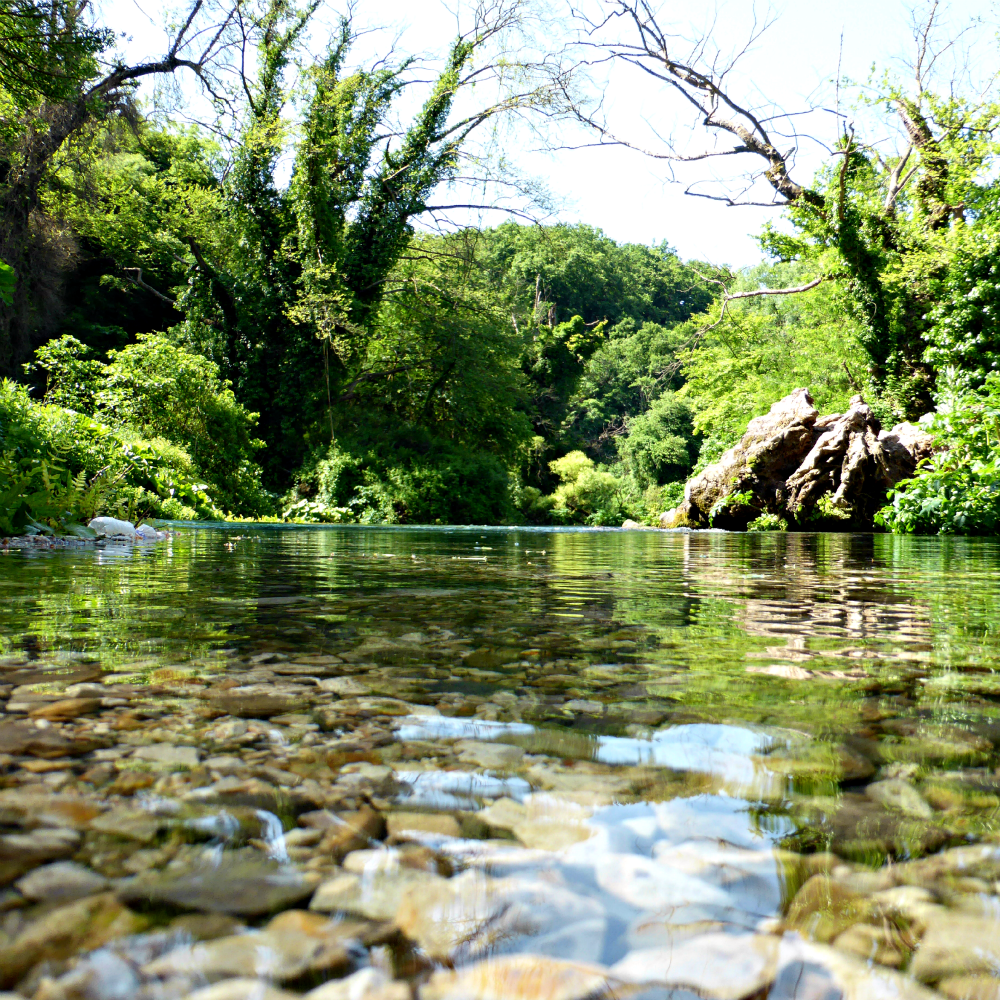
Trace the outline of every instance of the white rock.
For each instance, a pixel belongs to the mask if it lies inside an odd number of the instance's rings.
[[[370,693],[371,689],[360,681],[352,677],[336,677],[320,680],[318,684],[319,690],[336,694],[342,697],[359,697]]]
[[[911,963],[911,972],[917,978],[923,980],[937,980],[951,976],[986,973],[995,974],[1000,965],[1000,920],[962,915],[946,909],[938,918],[930,920]]]
[[[624,529],[639,529],[643,526],[637,522],[631,519],[627,519],[623,522],[622,527]]]
[[[507,769],[517,767],[524,755],[524,750],[516,746],[494,743],[486,743],[473,740],[461,740],[456,743],[454,748],[462,762],[476,764],[484,768],[493,769]]]
[[[895,970],[861,959],[828,946],[805,941],[795,936],[786,936],[781,942],[778,957],[779,969],[768,994],[768,1000],[803,1000],[807,998],[841,998],[845,1000],[940,1000],[940,995]]]
[[[594,1000],[598,998],[626,996],[604,967],[586,963],[560,961],[532,954],[492,958],[452,971],[444,969],[435,972],[428,983],[419,989],[420,1000]]]
[[[195,767],[199,763],[200,755],[197,748],[190,746],[176,746],[167,742],[138,748],[133,754],[134,759],[170,766],[178,766]]]
[[[864,790],[867,797],[886,806],[896,809],[910,816],[926,819],[933,817],[933,809],[923,798],[914,786],[906,781],[897,778],[870,783]]]
[[[390,920],[394,918],[406,891],[413,888],[420,897],[433,886],[447,881],[443,877],[424,871],[406,868],[387,869],[379,867],[361,874],[350,872],[335,876],[318,887],[310,903],[310,910],[324,912],[344,912],[375,920]]]
[[[636,983],[665,985],[674,988],[686,988],[712,1000],[737,1000],[759,991],[773,980],[778,964],[779,939],[768,935],[711,933],[688,939],[672,947],[661,947],[633,951],[611,968],[612,973],[620,979]]]
[[[330,981],[304,995],[306,1000],[410,1000],[411,993],[407,983],[391,980],[382,972],[373,968],[365,968],[343,979]]]
[[[130,522],[110,517],[94,517],[87,525],[100,536],[115,537],[123,536],[132,540],[136,539],[136,530],[134,525]]]

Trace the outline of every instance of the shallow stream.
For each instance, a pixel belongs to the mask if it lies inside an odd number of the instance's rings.
[[[584,1000],[590,998],[898,997],[1000,1000],[1000,545],[996,541],[859,535],[463,528],[270,528],[239,525],[179,530],[161,545],[0,554],[0,989],[46,1000],[141,998],[368,1000]]]

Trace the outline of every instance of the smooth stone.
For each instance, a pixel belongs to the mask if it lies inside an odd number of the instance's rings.
[[[733,906],[733,900],[725,890],[702,879],[678,870],[652,859],[632,854],[607,854],[597,860],[594,866],[596,881],[602,889],[618,899],[640,910],[661,911],[676,907],[695,905],[729,908]]]
[[[134,751],[132,758],[167,766],[197,767],[200,759],[200,753],[196,747],[188,746],[179,746],[167,743],[161,743],[148,746],[140,747]]]
[[[264,719],[294,711],[306,705],[305,699],[298,694],[279,691],[268,685],[248,685],[217,691],[209,691],[206,695],[207,700],[217,710],[229,715],[243,718]]]
[[[700,996],[717,1000],[739,1000],[757,992],[773,981],[777,967],[779,939],[769,935],[710,933],[685,940],[676,947],[660,947],[631,952],[610,969],[618,979],[634,983],[656,984],[693,990]]]
[[[451,879],[440,879],[427,886],[416,886],[405,893],[396,914],[396,925],[409,939],[417,943],[431,959],[453,963],[513,951],[527,951],[564,960],[585,961],[602,952],[608,921],[603,907],[597,900],[576,894],[554,878],[519,876],[492,878],[473,868]]]
[[[873,800],[889,807],[894,808],[907,815],[923,819],[931,818],[934,812],[932,808],[923,798],[914,786],[902,779],[891,779],[872,783],[865,788],[866,795]]]
[[[381,970],[366,967],[343,979],[331,981],[305,994],[305,1000],[411,1000],[412,994],[408,983],[390,980]]]
[[[142,876],[119,883],[117,891],[123,899],[170,905],[185,909],[252,917],[263,915],[289,907],[312,895],[320,877],[271,862],[240,859],[177,873],[165,872],[150,877]]]
[[[231,755],[217,755],[206,759],[203,764],[210,770],[216,771],[223,774],[231,774],[241,772],[249,772],[249,766],[239,757]]]
[[[69,756],[81,755],[104,745],[102,741],[88,738],[70,739],[50,728],[40,729],[31,722],[0,722],[0,753],[6,754],[35,756],[45,759],[54,759]]]
[[[504,744],[479,742],[474,740],[461,740],[455,743],[454,748],[462,762],[475,764],[483,768],[503,770],[515,768],[520,764],[524,756],[524,750],[520,747]]]
[[[559,851],[592,837],[596,831],[587,823],[593,814],[593,809],[562,798],[542,793],[528,796],[523,803],[507,798],[498,799],[493,804],[477,813],[477,817],[491,826],[511,831],[526,848],[550,851]]]
[[[101,698],[67,698],[55,702],[51,702],[30,710],[27,715],[32,719],[44,719],[52,721],[67,721],[96,712],[101,708]]]
[[[36,868],[16,882],[15,886],[22,895],[35,902],[54,903],[65,903],[104,891],[108,886],[108,880],[82,865],[71,861],[61,861]]]
[[[276,988],[264,979],[241,978],[224,981],[195,991],[184,996],[183,1000],[297,1000],[302,995]]]
[[[54,980],[44,977],[32,1000],[91,1000],[96,997],[102,1000],[129,1000],[139,994],[141,987],[140,977],[132,964],[109,949],[99,949],[83,958],[67,973]]]
[[[321,884],[317,889],[310,903],[311,910],[322,912],[342,912],[382,921],[395,919],[404,895],[410,890],[415,890],[418,894],[432,891],[438,884],[448,881],[442,877],[428,872],[407,868],[399,867],[391,870],[380,868],[360,875],[350,872],[339,875]]]
[[[929,922],[911,963],[910,971],[918,980],[931,981],[961,975],[995,973],[1000,967],[1000,921],[962,915],[946,910],[937,918]]]
[[[67,958],[81,951],[87,951],[100,947],[108,942],[140,932],[147,926],[147,921],[123,906],[111,892],[88,897],[50,911],[26,926],[8,946],[0,950],[0,987],[13,986],[38,962],[44,959],[55,961]]]
[[[209,979],[246,975],[280,981],[294,980],[308,973],[328,972],[349,967],[352,953],[371,931],[371,925],[357,922],[331,920],[316,913],[290,909],[275,917],[263,931],[220,938],[172,950],[144,966],[144,975],[159,978],[183,975],[205,977]]]
[[[453,971],[439,969],[419,991],[420,1000],[581,1000],[609,995],[614,996],[617,985],[607,969],[597,965],[562,961],[535,955],[513,955],[488,959]]]
[[[1000,1000],[1000,979],[990,975],[973,975],[948,977],[937,984],[937,989],[951,1000]]]
[[[194,941],[205,941],[234,935],[241,932],[245,929],[245,925],[237,919],[228,915],[215,913],[211,914],[191,913],[174,918],[169,925],[170,931],[179,931]]]
[[[818,874],[807,879],[791,902],[785,922],[786,928],[798,931],[812,940],[828,943],[849,927],[866,919],[872,909],[871,900],[849,889],[825,874]]]
[[[833,942],[834,948],[854,954],[863,959],[874,961],[882,965],[898,968],[902,965],[905,955],[890,932],[883,927],[859,923],[849,928],[838,936]]]
[[[117,808],[101,815],[90,822],[90,829],[95,832],[107,834],[121,839],[135,841],[141,843],[151,843],[161,831],[170,825],[170,818],[155,815],[139,809]]]
[[[341,697],[350,698],[363,696],[370,693],[370,687],[353,677],[335,677],[321,680],[318,685],[318,690],[336,694]]]
[[[59,827],[85,830],[90,822],[104,811],[104,805],[78,796],[46,794],[38,791],[16,788],[0,791],[0,824],[31,829],[39,827]]]
[[[940,995],[899,972],[839,951],[834,948],[787,936],[781,940],[778,956],[779,969],[768,993],[768,1000],[835,1000],[940,1000]]]
[[[461,828],[456,818],[446,813],[392,812],[385,817],[388,836],[397,839],[403,839],[408,832],[418,833],[428,833],[456,838],[461,836]]]
[[[0,885],[5,885],[39,865],[55,859],[67,857],[75,853],[82,838],[78,831],[63,828],[35,830],[29,833],[0,835]]]

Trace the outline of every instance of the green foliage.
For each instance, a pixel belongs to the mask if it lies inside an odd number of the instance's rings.
[[[74,94],[80,82],[96,75],[98,65],[95,56],[114,42],[114,33],[108,28],[94,28],[89,25],[84,6],[75,0],[4,0],[0,5],[0,87],[20,111],[32,107],[40,100],[61,101]]]
[[[97,396],[103,384],[105,365],[100,362],[91,348],[70,335],[64,335],[45,344],[35,351],[36,362],[25,366],[26,373],[44,379],[44,395],[48,403],[85,413],[93,414],[97,406]]]
[[[27,514],[55,529],[105,513],[137,522],[150,516],[177,519],[221,518],[225,515],[214,503],[188,454],[163,439],[144,441],[128,428],[113,428],[82,413],[33,401],[24,387],[6,380],[0,382],[0,451],[4,456],[4,514],[14,525]]]
[[[296,490],[290,496],[285,510],[292,509],[297,501],[306,500],[318,503],[325,509],[345,508],[350,514],[343,517],[367,523],[507,523],[513,516],[510,473],[507,463],[495,455],[438,437],[419,425],[377,419],[349,435],[342,436],[324,452],[317,452],[302,470]]]
[[[694,348],[683,354],[683,374],[687,381],[677,394],[695,410],[694,427],[706,435],[700,467],[713,460],[743,435],[750,418],[766,413],[772,404],[800,386],[808,387],[820,412],[842,412],[859,387],[851,382],[865,371],[863,354],[858,346],[857,325],[845,317],[842,298],[827,284],[809,292],[791,296],[763,296],[729,304],[727,319],[714,329],[707,331]],[[763,287],[788,287],[808,281],[809,274],[796,266],[776,265],[753,268],[734,288],[739,291]],[[688,324],[694,328],[708,326],[711,317],[697,317]],[[871,391],[865,393],[878,413],[878,401]]]
[[[111,351],[107,365],[95,359],[90,349],[69,335],[50,342],[36,353],[38,361],[27,369],[46,378],[46,402],[96,416],[110,425],[128,430],[142,439],[164,439],[183,449],[186,464],[190,463],[207,483],[157,472],[159,467],[143,444],[129,448],[133,462],[142,463],[159,494],[186,498],[194,508],[205,505],[200,496],[211,494],[215,504],[240,515],[269,513],[272,499],[260,488],[260,472],[252,456],[264,444],[253,436],[257,414],[248,413],[240,404],[212,361],[179,347],[160,335],[142,335],[138,342],[118,351]]]
[[[574,451],[550,463],[551,470],[561,482],[552,495],[552,513],[555,518],[566,523],[580,523],[598,526],[619,526],[626,516],[622,495],[623,482],[606,470],[596,467],[594,462],[581,451]]]
[[[787,531],[788,525],[786,521],[778,515],[767,512],[765,512],[748,524],[747,529],[748,532],[760,532]]]
[[[653,401],[648,410],[629,420],[626,434],[617,438],[616,443],[626,472],[644,487],[685,479],[698,459],[699,443],[693,432],[691,407],[671,393],[667,393]]]
[[[947,262],[946,274],[935,286],[934,302],[928,314],[929,325],[924,336],[928,344],[924,359],[938,371],[945,390],[958,391],[981,386],[989,374],[1000,372],[1000,234],[994,228],[978,229],[958,225],[942,236],[942,254]]]
[[[603,322],[613,326],[629,318],[636,324],[671,325],[705,309],[714,297],[709,286],[678,258],[674,250],[665,242],[656,247],[616,243],[596,228],[586,225],[524,226],[509,222],[483,233],[482,263],[493,273],[500,275],[509,304],[520,327],[554,326],[577,315],[590,325]]]
[[[17,281],[14,269],[2,261],[0,261],[0,301],[8,306],[13,303],[14,291]]]
[[[912,479],[901,482],[889,494],[889,504],[876,514],[876,522],[897,534],[1000,534],[1000,375],[991,372],[985,379],[981,390],[964,392],[954,396],[927,424],[943,450],[924,462]]]
[[[12,449],[0,454],[0,535],[44,534],[70,534],[86,538],[96,534],[84,525],[104,509],[117,484],[117,478],[102,470],[88,480],[86,472],[81,470],[74,477],[57,457],[18,457],[16,450]]]

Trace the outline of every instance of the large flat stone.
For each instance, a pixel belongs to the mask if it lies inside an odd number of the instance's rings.
[[[153,904],[166,904],[183,909],[251,917],[263,915],[287,908],[311,896],[319,880],[318,876],[271,862],[240,859],[175,874],[166,872],[148,877],[144,876],[118,883],[117,892],[122,899]]]

